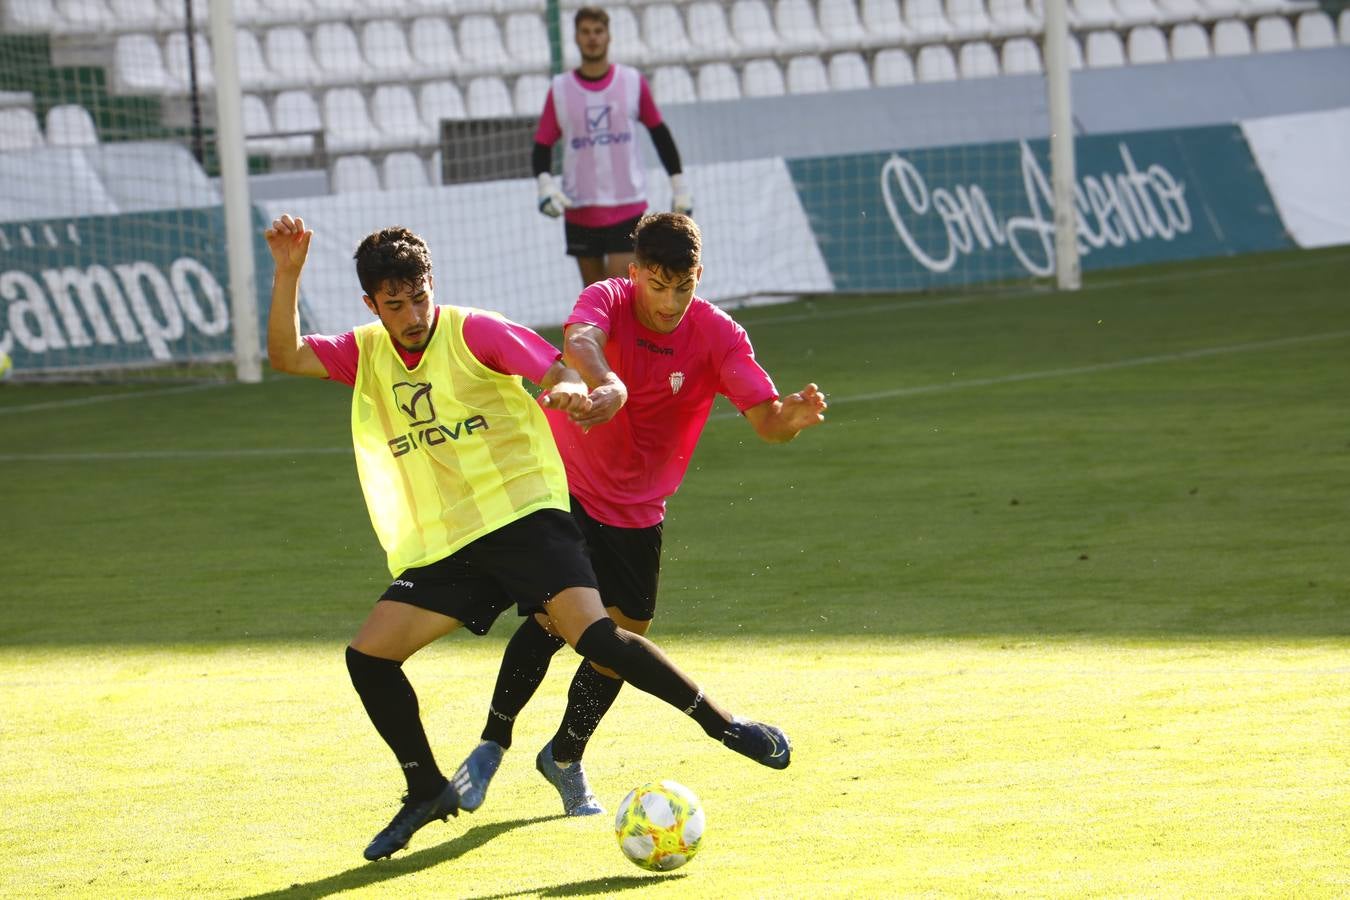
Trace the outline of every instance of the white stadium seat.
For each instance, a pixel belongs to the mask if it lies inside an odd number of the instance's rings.
[[[1142,25],[1154,25],[1160,23],[1163,17],[1161,12],[1152,0],[1116,0],[1116,5],[1120,15],[1120,20],[1123,27],[1128,27]]]
[[[159,43],[149,34],[132,33],[119,35],[114,46],[113,72],[118,92],[124,94],[144,94],[161,95],[170,91],[171,79],[164,65]]]
[[[498,73],[508,70],[512,64],[495,19],[488,15],[475,14],[463,17],[458,24],[458,45],[466,71],[481,73]]]
[[[641,30],[635,12],[627,6],[609,7],[611,43],[610,56],[616,61],[636,66],[641,66],[647,63],[650,53],[646,44],[642,37]]]
[[[1282,16],[1271,15],[1262,17],[1255,22],[1254,34],[1255,49],[1260,52],[1276,52],[1293,50],[1296,46],[1294,32],[1289,20]]]
[[[402,146],[417,145],[428,146],[436,143],[436,133],[423,122],[411,89],[403,83],[391,83],[378,86],[371,96],[369,106],[370,116],[377,134],[377,146]]]
[[[1085,30],[1092,29],[1106,29],[1120,27],[1120,17],[1110,0],[1074,0],[1069,8],[1069,22],[1073,27]]]
[[[89,146],[99,144],[98,133],[92,117],[86,107],[76,104],[62,104],[49,108],[45,118],[45,135],[47,144],[51,146]]]
[[[437,80],[423,84],[418,95],[418,105],[423,121],[439,135],[440,124],[441,120],[462,120],[468,117],[467,109],[462,93],[455,82],[447,80]]]
[[[1205,11],[1204,18],[1211,19],[1226,17],[1238,18],[1243,16],[1245,12],[1242,0],[1200,0],[1202,6]]]
[[[866,61],[860,53],[853,51],[835,54],[829,61],[828,68],[831,89],[836,91],[865,89],[871,87],[871,78]]]
[[[779,37],[773,25],[772,14],[765,0],[735,0],[730,11],[730,24],[732,35],[740,46],[748,52],[759,53],[771,53],[779,46]]]
[[[1173,28],[1170,37],[1170,55],[1173,60],[1205,59],[1211,56],[1209,37],[1203,26],[1195,23],[1180,23]]]
[[[1226,19],[1216,23],[1213,32],[1213,51],[1215,56],[1229,56],[1250,54],[1253,48],[1250,33],[1243,22],[1235,19]]]
[[[370,78],[377,81],[393,81],[406,78],[416,73],[412,55],[402,23],[391,19],[378,19],[367,22],[361,29],[360,38],[361,54],[369,68]]]
[[[824,63],[816,54],[792,57],[786,65],[785,78],[788,93],[795,94],[820,93],[830,91],[830,80]]]
[[[349,22],[361,16],[364,11],[363,0],[307,0],[307,5],[313,8],[312,17],[317,21],[336,21]]]
[[[997,77],[1000,73],[998,58],[991,44],[983,41],[974,41],[961,46],[957,58],[957,66],[960,77],[964,79],[986,77]]]
[[[858,48],[864,46],[867,34],[862,24],[854,0],[820,0],[818,9],[820,28],[830,49]]]
[[[378,173],[372,161],[364,155],[350,155],[337,158],[333,164],[331,175],[333,192],[338,193],[372,192],[381,190]]]
[[[515,115],[513,101],[504,81],[498,77],[489,75],[472,78],[466,87],[466,100],[469,118],[506,118]]]
[[[551,78],[538,74],[525,74],[517,78],[512,88],[513,106],[517,116],[537,117],[541,114],[550,86]]]
[[[463,67],[452,28],[448,20],[442,17],[421,17],[413,21],[410,27],[410,50],[415,68],[420,75],[443,75],[460,71]]]
[[[947,19],[941,0],[904,0],[904,18],[909,31],[918,36],[920,40],[937,40],[946,38],[954,33],[954,27]]]
[[[144,0],[109,0],[109,9],[118,31],[167,29],[175,24],[172,18],[164,13],[158,4]],[[236,21],[245,21],[236,12]]]
[[[656,68],[653,72],[650,86],[657,104],[663,106],[672,104],[691,103],[697,102],[698,97],[693,78],[684,66],[676,65],[664,65]]]
[[[897,47],[880,50],[876,55],[873,62],[873,82],[877,87],[912,84],[917,81],[913,61],[906,50]]]
[[[735,71],[728,62],[713,62],[701,66],[696,77],[696,83],[701,101],[712,101],[737,99],[741,97],[740,81]]]
[[[827,45],[826,37],[819,27],[810,0],[775,0],[773,20],[781,41],[781,51],[787,53],[814,53],[822,51]]]
[[[958,76],[957,66],[950,48],[944,45],[930,45],[921,48],[916,59],[916,73],[919,83],[955,80]]]
[[[272,121],[276,131],[283,133],[323,133],[322,119],[316,101],[311,93],[304,89],[292,89],[280,92],[273,102]]]
[[[757,59],[746,62],[742,74],[742,88],[744,97],[760,97],[781,96],[786,93],[786,87],[782,71],[773,59]]]
[[[236,54],[240,83],[245,89],[264,88],[271,85],[274,79],[267,65],[259,39],[254,32],[240,27],[235,33]]]
[[[57,30],[72,33],[93,33],[111,30],[115,20],[112,12],[103,0],[56,0],[55,4],[58,23],[63,23],[64,28],[59,24]]]
[[[1027,37],[1016,37],[1005,41],[1001,49],[1001,70],[1006,75],[1040,74],[1043,70],[1040,48],[1036,42]]]
[[[861,0],[861,15],[864,28],[867,34],[866,43],[868,47],[890,47],[907,42],[911,39],[911,34],[902,17],[898,0]]]
[[[21,107],[0,108],[0,151],[19,150],[41,147],[45,143],[37,117],[32,109]]]
[[[1086,61],[1089,68],[1101,68],[1122,66],[1126,62],[1124,47],[1119,35],[1113,31],[1093,31],[1088,34],[1085,45],[1085,51]]]
[[[1341,11],[1338,17],[1338,33],[1340,43],[1344,45],[1350,45],[1350,6]]]
[[[1156,0],[1161,24],[1181,23],[1197,23],[1211,19],[1213,15],[1201,4],[1200,0]]]
[[[275,156],[298,155],[309,155],[314,152],[316,139],[313,133],[301,135],[280,136],[276,134],[284,129],[276,126],[262,98],[252,94],[243,94],[241,100],[241,106],[246,148],[249,152]],[[316,125],[310,132],[322,130],[317,127],[318,115],[316,109],[314,113]]]
[[[383,183],[386,190],[414,190],[425,189],[430,186],[427,169],[423,160],[413,151],[398,151],[387,155],[381,165]]]
[[[1297,21],[1297,37],[1299,48],[1310,49],[1329,47],[1336,45],[1336,36],[1335,27],[1331,19],[1326,13],[1319,11],[1309,11],[1301,14]]]
[[[687,33],[696,37],[692,50],[692,57],[701,60],[720,60],[736,58],[741,55],[740,48],[731,33],[721,4],[712,0],[700,0],[687,7]]]
[[[312,39],[314,57],[322,73],[323,82],[330,84],[349,84],[360,83],[365,78],[366,66],[355,32],[346,22],[323,22],[316,27]]]
[[[268,67],[283,86],[314,86],[322,83],[323,75],[314,59],[306,33],[297,26],[285,25],[268,29],[263,44]]]
[[[354,87],[337,87],[324,92],[322,103],[325,147],[329,153],[341,153],[371,149],[382,143],[367,108],[365,99],[360,90]]]
[[[946,0],[946,14],[954,29],[953,36],[960,40],[981,39],[989,37],[993,31],[993,26],[982,0]]]
[[[8,0],[3,6],[4,31],[8,33],[50,33],[56,31],[58,18],[51,0]]]
[[[508,54],[515,63],[518,70],[547,70],[550,62],[550,50],[548,34],[543,18],[536,13],[518,12],[508,16],[505,25],[505,44]]]
[[[685,28],[684,21],[676,7],[667,2],[645,7],[642,13],[642,25],[643,39],[649,51],[649,61],[657,63],[683,63],[692,57],[692,47]]]
[[[1041,27],[1040,18],[1028,8],[1026,0],[989,0],[989,10],[992,34],[996,36],[1019,36],[1035,34]]]
[[[1127,56],[1131,64],[1142,64],[1167,62],[1169,57],[1166,37],[1159,28],[1152,26],[1139,26],[1130,30],[1127,39]]]
[[[186,93],[190,90],[192,69],[189,65],[187,37],[184,32],[176,31],[169,34],[165,40],[164,57],[165,68],[169,76],[173,91]],[[208,91],[214,87],[214,76],[211,50],[205,35],[199,32],[194,35],[193,48],[198,91]]]
[[[1066,42],[1068,53],[1068,66],[1070,70],[1081,70],[1084,66],[1084,59],[1082,47],[1077,37],[1070,33]]]

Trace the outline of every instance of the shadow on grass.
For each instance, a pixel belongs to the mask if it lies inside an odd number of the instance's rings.
[[[570,897],[600,895],[608,896],[622,891],[650,887],[654,881],[653,876],[620,876],[593,879],[545,888],[527,888],[520,891],[470,897],[465,900],[505,900],[509,898],[525,896],[556,897]],[[662,882],[685,878],[683,874],[660,876]]]
[[[472,827],[461,835],[438,845],[395,858],[361,865],[313,882],[292,884],[288,887],[240,898],[240,900],[274,900],[324,897],[380,883],[455,860],[509,831],[554,819],[561,816],[541,816],[527,819],[518,819]]]

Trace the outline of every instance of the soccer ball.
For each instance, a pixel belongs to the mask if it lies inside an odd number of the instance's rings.
[[[619,805],[615,823],[616,837],[625,856],[641,868],[653,871],[670,871],[683,865],[696,854],[704,834],[705,818],[703,808],[697,796],[685,786],[669,780],[643,784],[629,793]]]

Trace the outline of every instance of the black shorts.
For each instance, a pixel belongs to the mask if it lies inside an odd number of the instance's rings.
[[[572,496],[572,514],[585,538],[603,602],[608,607],[616,607],[625,615],[634,620],[646,621],[653,618],[658,588],[663,527],[661,523],[645,528],[627,528],[607,525],[596,520],[587,513],[578,499]]]
[[[642,216],[640,215],[628,220],[608,226],[598,227],[587,227],[568,222],[564,223],[567,255],[575,257],[592,257],[597,258],[616,253],[632,253],[634,249],[633,232]]]
[[[425,566],[404,570],[379,599],[403,602],[460,620],[473,634],[485,635],[499,615],[514,603],[521,616],[543,611],[543,603],[569,587],[599,587],[587,555],[585,543],[573,517],[558,509],[539,510],[480,537],[448,557]]]

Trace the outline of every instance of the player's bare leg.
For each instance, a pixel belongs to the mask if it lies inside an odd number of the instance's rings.
[[[609,277],[606,270],[605,257],[583,257],[577,256],[576,260],[581,278],[584,286],[588,286]]]

